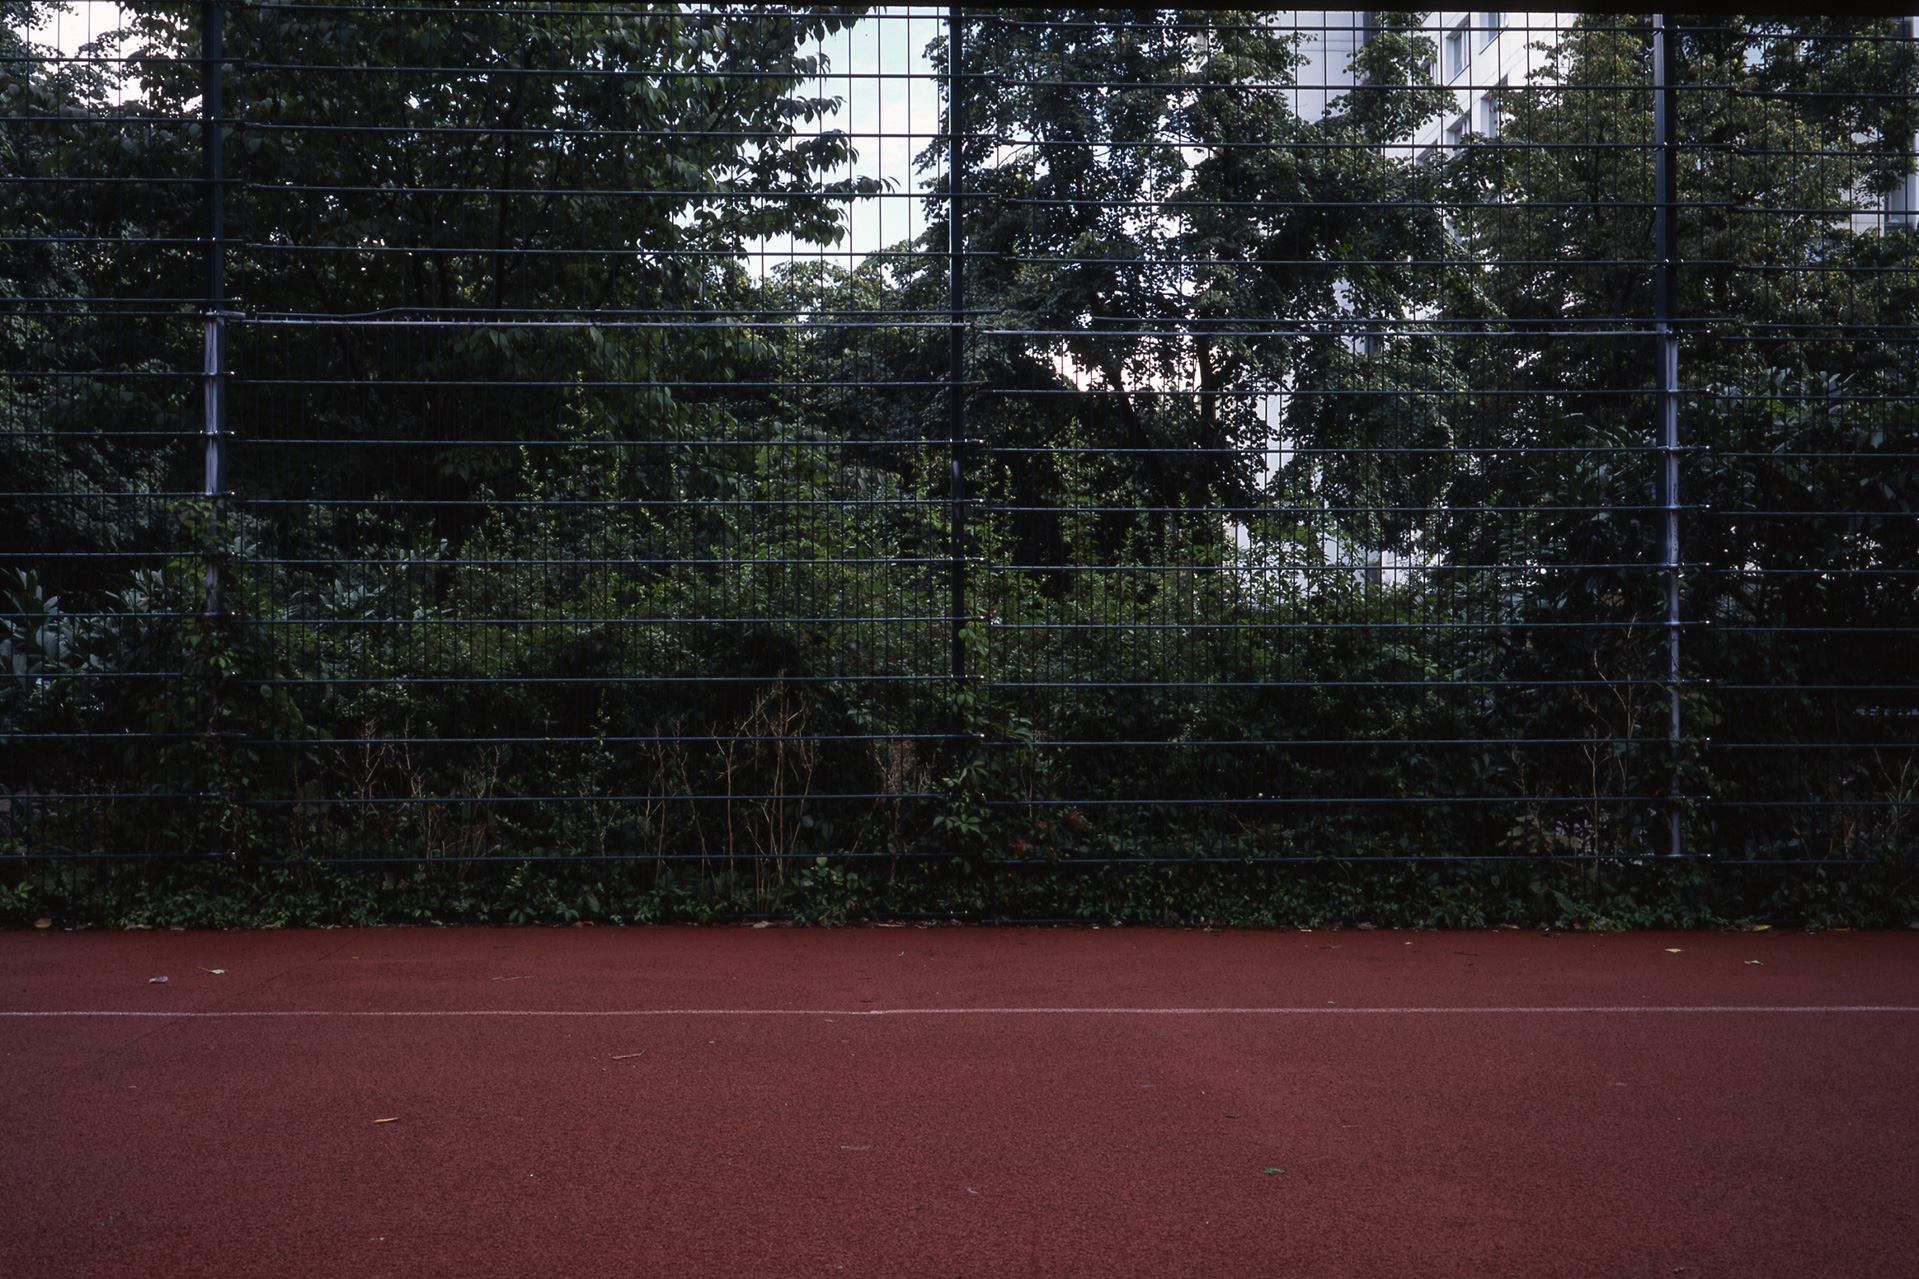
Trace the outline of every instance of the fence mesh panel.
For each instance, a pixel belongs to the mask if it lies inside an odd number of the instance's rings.
[[[179,859],[260,865],[362,863],[445,880],[487,863],[616,864],[633,882],[763,911],[831,875],[865,887],[976,876],[978,913],[1045,911],[1117,867],[1221,874],[1304,861],[1886,867],[1907,857],[1919,762],[1915,182],[1919,45],[1909,19],[1684,19],[1532,13],[792,9],[764,6],[182,4],[153,2],[7,10],[0,243],[5,826],[20,873],[95,885]]]

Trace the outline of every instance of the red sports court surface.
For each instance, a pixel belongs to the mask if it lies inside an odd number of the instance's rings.
[[[1238,933],[878,928],[852,931],[641,929],[0,934],[0,1275],[496,1276],[566,1275],[1833,1276],[1919,1275],[1919,934]]]

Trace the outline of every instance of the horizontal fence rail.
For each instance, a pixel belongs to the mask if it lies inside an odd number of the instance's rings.
[[[1911,18],[1684,20],[1660,15],[213,3],[83,2],[0,35],[0,448],[0,833],[20,897],[80,911],[171,875],[225,888],[276,868],[370,868],[392,894],[538,870],[563,888],[533,915],[608,915],[609,875],[656,914],[864,913],[1187,918],[1234,910],[1317,866],[1469,867],[1535,894],[1629,870],[1698,885],[1725,867],[1908,893],[1919,774],[1919,177],[1919,29]]]

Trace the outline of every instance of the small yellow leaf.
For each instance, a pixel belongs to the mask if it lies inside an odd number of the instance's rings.
[[[1681,953],[1681,948],[1666,948],[1667,953]]]
[[[377,1125],[397,1122],[398,1116],[378,1119],[372,1122]]]
[[[1754,960],[1748,960],[1743,962],[1748,965],[1762,965],[1762,961]]]
[[[1762,924],[1758,924],[1751,927],[1751,931],[1756,932],[1768,931],[1772,925]]]

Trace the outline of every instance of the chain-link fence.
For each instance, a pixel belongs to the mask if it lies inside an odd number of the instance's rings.
[[[279,869],[363,862],[401,885],[540,863],[763,911],[831,882],[882,909],[887,885],[969,882],[980,913],[1077,910],[1132,872],[1271,885],[1295,863],[1428,862],[1538,878],[1538,867],[1802,867],[1808,876],[1902,875],[1919,775],[1915,179],[1919,46],[1907,19],[1733,21],[1506,13],[790,9],[769,7],[153,3],[4,6],[4,398],[4,822],[20,872],[83,893],[182,861]]]

